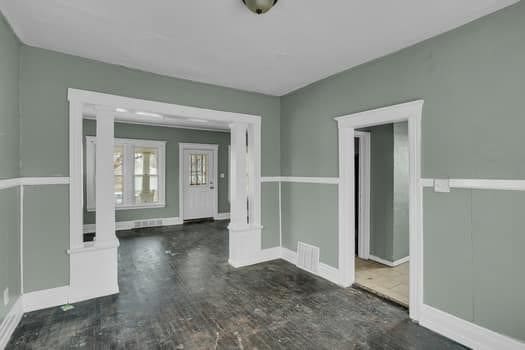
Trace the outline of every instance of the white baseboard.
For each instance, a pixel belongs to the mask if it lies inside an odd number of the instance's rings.
[[[390,267],[395,267],[400,265],[409,261],[409,256],[403,258],[395,261],[394,262],[383,259],[373,255],[369,255],[369,260],[373,260],[374,261]]]
[[[251,259],[243,261],[237,261],[230,259],[229,262],[233,267],[238,268],[257,264],[269,261],[280,259],[281,255],[281,248],[279,247],[270,248],[261,250],[259,254]]]
[[[69,286],[63,286],[54,288],[25,293],[20,299],[24,314],[25,313],[50,308],[60,306],[67,304],[101,297],[118,293],[118,291],[110,290],[109,292],[105,292],[86,297],[78,298],[73,292],[72,288]]]
[[[282,259],[291,263],[295,265],[297,262],[297,253],[287,248],[282,247],[281,250],[281,257]]]
[[[122,221],[116,222],[116,230],[127,230],[137,228],[144,228],[166,226],[179,225],[183,224],[183,220],[178,217],[172,217],[170,218],[157,218],[138,220],[126,221]],[[94,233],[96,230],[96,224],[84,224],[84,233]]]
[[[6,315],[4,319],[0,325],[0,349],[4,349],[7,344],[20,321],[22,317],[24,312],[23,307],[22,297],[19,297]]]
[[[273,260],[282,259],[291,263],[297,266],[297,253],[289,249],[281,247],[275,247],[273,248],[265,249],[261,250],[259,254],[252,259],[244,261],[238,261],[230,259],[229,262],[233,267],[238,268],[252,265]],[[339,285],[339,271],[338,269],[323,263],[319,263],[319,272],[304,270]]]
[[[230,218],[230,213],[218,213],[218,215],[214,217],[214,220],[229,220]]]
[[[319,268],[319,276],[333,283],[340,285],[340,276],[339,269],[323,263],[320,263]]]
[[[319,271],[317,272],[305,270],[308,272],[314,274],[331,282],[339,285],[340,281],[340,276],[339,269],[333,267],[321,262],[319,265]],[[291,263],[297,266],[297,253],[287,248],[281,247],[281,257],[282,259]]]
[[[261,250],[258,260],[259,263],[280,259],[281,255],[281,247],[272,247],[274,248],[270,248]]]
[[[419,323],[423,326],[433,331],[438,333],[475,350],[492,350],[496,349],[515,350],[525,350],[525,343],[492,331],[439,310],[427,305],[423,305],[421,309],[421,314]]]
[[[70,288],[69,286],[60,287],[37,291],[24,294],[22,298],[23,300],[23,308],[24,312],[29,312],[63,305],[68,303]]]

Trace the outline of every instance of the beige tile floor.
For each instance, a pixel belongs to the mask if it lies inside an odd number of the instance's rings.
[[[356,257],[356,283],[363,288],[407,307],[409,303],[409,264],[408,262],[395,267],[389,267],[370,260],[364,260]]]

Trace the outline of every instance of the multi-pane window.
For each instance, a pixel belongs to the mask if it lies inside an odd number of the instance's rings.
[[[113,154],[114,186],[115,203],[117,209],[125,209],[159,207],[165,206],[164,181],[165,142],[161,141],[126,139],[115,139]],[[91,211],[95,210],[95,205],[96,143],[96,137],[86,137],[86,177],[87,209]]]
[[[158,161],[158,149],[150,147],[136,147],[134,151],[134,197],[135,203],[154,203],[158,202],[159,186]]]
[[[190,171],[189,175],[190,177],[189,182],[190,186],[194,186],[207,185],[208,183],[208,154],[204,153],[198,154],[190,154]]]

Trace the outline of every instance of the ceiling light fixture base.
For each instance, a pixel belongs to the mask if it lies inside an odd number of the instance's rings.
[[[278,1],[279,0],[242,0],[243,3],[253,12],[259,15],[263,14],[269,11]]]

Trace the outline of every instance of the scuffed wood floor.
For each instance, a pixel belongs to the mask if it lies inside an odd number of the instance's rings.
[[[121,243],[119,255],[119,276],[120,294],[76,304],[74,309],[63,313],[58,307],[26,314],[7,348],[12,349],[314,349],[464,349],[461,346],[409,321],[406,310],[384,301],[373,295],[355,288],[343,289],[300,270],[285,261],[275,261],[239,269],[232,268],[227,262],[227,234],[225,222],[217,222],[119,232]]]

